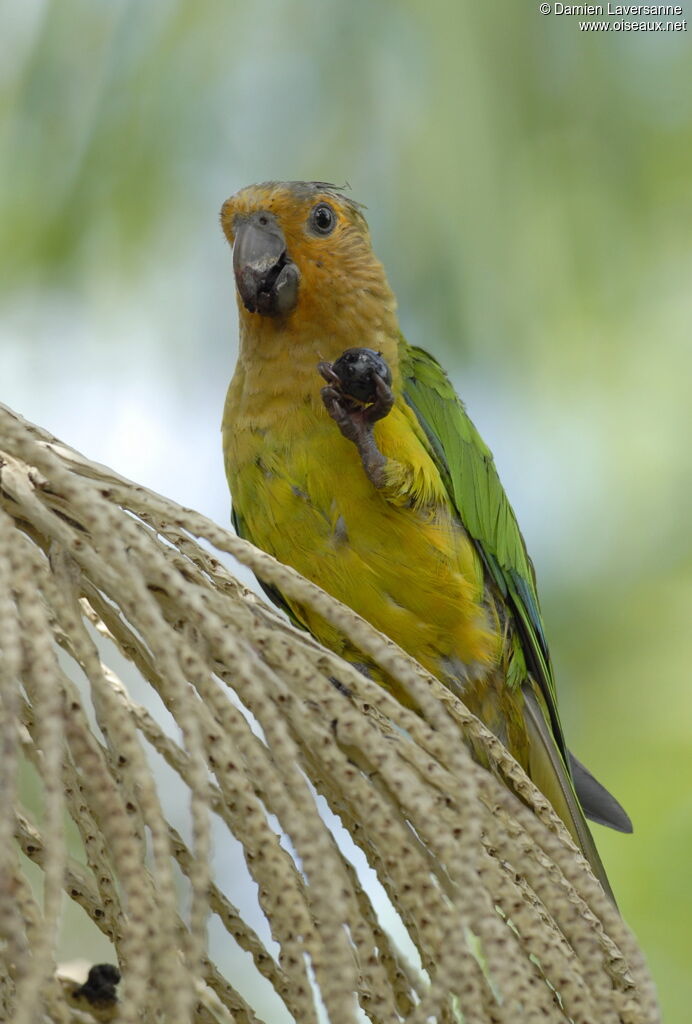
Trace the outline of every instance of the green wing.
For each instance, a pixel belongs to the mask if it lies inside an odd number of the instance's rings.
[[[469,535],[508,605],[514,613],[530,678],[523,681],[524,719],[529,739],[529,774],[551,801],[585,854],[605,890],[615,902],[607,877],[575,791],[568,753],[558,715],[554,682],[538,601],[534,571],[512,509],[499,479],[491,453],[479,435],[440,365],[426,351],[408,346],[402,338],[400,357],[404,397],[414,412],[429,441],[449,494]],[[531,678],[538,684],[541,698],[532,685]]]
[[[405,399],[414,412],[427,437],[448,492],[489,573],[514,614],[528,671],[539,687],[540,702],[529,684],[523,685],[527,726],[551,763],[584,848],[590,851],[592,863],[600,865],[593,843],[574,801],[575,788],[583,811],[593,820],[623,832],[632,832],[631,820],[619,803],[567,749],[558,713],[553,673],[539,606],[534,570],[514,514],[498,476],[491,453],[476,430],[441,366],[424,350],[409,346],[402,337],[399,352]]]
[[[552,670],[539,605],[534,570],[514,514],[498,476],[492,455],[471,421],[442,367],[424,350],[410,346],[402,339],[400,350],[400,364],[403,380],[404,398],[416,415],[428,439],[449,494],[452,498],[461,520],[501,593],[514,613],[528,667],[539,685],[546,704],[553,732],[563,758],[567,764],[567,752],[557,710],[557,702]]]

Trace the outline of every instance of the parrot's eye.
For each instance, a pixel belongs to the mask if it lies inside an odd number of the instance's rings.
[[[330,234],[336,225],[336,215],[332,207],[325,202],[320,202],[312,209],[309,219],[309,224],[312,230],[316,233],[324,236]]]

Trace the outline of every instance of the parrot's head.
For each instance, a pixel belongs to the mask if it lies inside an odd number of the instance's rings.
[[[244,188],[225,202],[220,213],[223,230],[233,249],[233,263],[241,320],[246,328],[260,330],[263,324],[271,331],[295,332],[299,327],[344,334],[346,326],[358,335],[358,319],[369,318],[381,331],[385,317],[394,318],[395,302],[382,266],[373,253],[368,229],[361,206],[343,194],[341,188],[322,182],[271,182]]]

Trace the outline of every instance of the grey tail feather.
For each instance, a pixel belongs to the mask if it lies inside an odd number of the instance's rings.
[[[606,826],[623,833],[633,833],[632,822],[624,809],[616,799],[589,771],[572,753],[568,751],[570,767],[577,795],[587,818],[599,824]]]
[[[559,752],[552,732],[529,685],[522,686],[525,700],[525,719],[531,740],[541,745],[547,755],[557,780],[581,850],[590,864],[594,874],[617,909],[617,904],[604,867],[589,829],[569,775],[568,770]]]

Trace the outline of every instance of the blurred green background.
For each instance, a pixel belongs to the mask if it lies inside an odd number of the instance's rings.
[[[0,399],[91,456],[226,523],[229,512],[218,430],[225,389],[234,363],[236,320],[230,255],[217,223],[221,202],[242,185],[275,177],[349,181],[355,198],[365,203],[374,241],[398,295],[404,333],[444,361],[495,456],[535,560],[570,746],[621,798],[636,824],[632,838],[594,829],[621,906],[648,955],[669,1024],[688,1021],[692,992],[692,690],[689,685],[692,596],[690,415],[692,367],[692,47],[689,33],[583,33],[576,17],[541,16],[535,3],[484,4],[462,0],[318,0],[184,3],[171,0],[13,0],[0,4],[0,242],[1,252]]]

